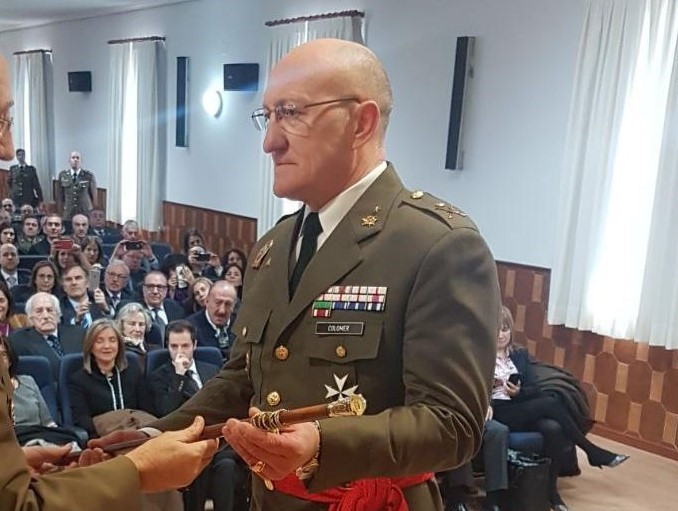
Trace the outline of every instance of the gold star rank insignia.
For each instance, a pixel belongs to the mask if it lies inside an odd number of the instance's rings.
[[[372,214],[362,217],[361,222],[362,227],[374,227],[379,221],[378,214],[381,210],[381,206],[376,206]]]
[[[340,378],[334,373],[334,380],[336,385],[336,389],[328,385],[325,385],[326,391],[327,389],[326,399],[331,398],[339,399],[348,397],[354,395],[359,385],[355,385],[349,388],[344,389],[348,375],[347,374]]]

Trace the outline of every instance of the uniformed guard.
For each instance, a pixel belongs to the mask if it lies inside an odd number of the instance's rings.
[[[70,156],[70,169],[66,169],[61,171],[58,176],[59,188],[59,198],[63,207],[63,218],[69,220],[77,213],[88,215],[93,208],[97,206],[97,187],[94,174],[90,171],[81,168],[81,157],[80,153],[73,151]]]
[[[26,204],[30,204],[34,208],[43,201],[43,195],[36,169],[33,165],[27,165],[25,158],[25,149],[18,148],[15,153],[18,164],[10,166],[8,181],[8,185],[14,205],[18,208]]]

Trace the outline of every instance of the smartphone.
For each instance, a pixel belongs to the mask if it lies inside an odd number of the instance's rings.
[[[71,250],[73,247],[73,241],[69,239],[58,239],[53,242],[53,245],[56,250]]]
[[[100,281],[101,273],[100,268],[94,267],[89,270],[88,277],[88,287],[89,291],[93,292],[100,287]]]
[[[127,241],[125,244],[126,249],[129,250],[141,250],[143,247],[143,243],[140,241]]]
[[[195,260],[199,262],[208,262],[211,258],[211,254],[209,253],[201,253],[195,255]]]
[[[512,383],[514,385],[519,385],[521,380],[521,376],[520,373],[513,373],[509,375],[508,382]]]

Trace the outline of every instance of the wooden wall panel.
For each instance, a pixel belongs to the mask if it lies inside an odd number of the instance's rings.
[[[540,360],[566,368],[579,378],[590,401],[592,413],[597,422],[593,432],[678,461],[678,350],[668,350],[626,340],[614,339],[586,331],[548,325],[546,320],[550,279],[550,270],[498,261],[497,265],[503,302],[512,312],[516,321],[515,342],[527,347],[531,354]]]

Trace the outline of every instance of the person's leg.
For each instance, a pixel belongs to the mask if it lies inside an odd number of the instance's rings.
[[[507,461],[509,430],[507,426],[495,420],[490,420],[485,423],[483,434],[483,439],[482,452],[484,465],[486,498],[485,508],[490,509],[498,505],[498,499],[500,492],[508,488],[508,476]]]
[[[452,470],[447,471],[442,474],[442,491],[446,509],[457,510],[463,510],[469,496],[469,488],[473,487],[473,475],[470,461],[465,464]]]
[[[236,461],[224,451],[227,449],[221,449],[215,456],[210,465],[209,484],[208,496],[212,499],[214,506],[214,511],[233,511],[234,495],[234,490],[236,482]]]
[[[537,429],[541,434],[544,440],[543,455],[551,460],[551,464],[549,470],[549,498],[552,505],[565,504],[559,494],[557,487],[557,480],[561,464],[569,442],[561,426],[556,420],[544,418],[537,421],[536,424]]]

